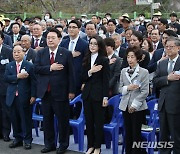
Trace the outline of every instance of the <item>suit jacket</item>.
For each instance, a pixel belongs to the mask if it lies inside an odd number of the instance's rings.
[[[147,109],[146,97],[148,96],[149,90],[149,74],[147,70],[143,68],[138,65],[135,70],[131,77],[129,75],[127,71],[130,67],[125,68],[121,71],[120,82],[120,93],[122,93],[122,97],[119,108],[123,111],[126,111],[127,107],[133,106],[136,110],[137,111],[139,111]],[[139,86],[141,87],[135,90],[129,91],[128,92],[127,87],[128,85],[133,84],[133,83],[135,80],[139,81],[141,85]]]
[[[118,90],[119,84],[119,80],[121,71],[120,67],[121,65],[121,61],[119,57],[114,54],[113,54],[111,58],[112,60],[112,58],[116,58],[116,61],[114,63],[110,64],[110,78],[109,83],[110,93],[111,95],[115,95],[119,93],[119,88]]]
[[[11,48],[13,48],[13,44],[11,38],[11,37],[4,33],[4,37],[3,44],[5,44],[9,46]]]
[[[11,39],[13,44],[15,43],[14,40],[14,35],[11,35]],[[22,36],[23,35],[19,34],[17,40],[18,41],[20,41]]]
[[[7,84],[4,79],[5,68],[8,63],[12,61],[13,61],[12,51],[13,50],[8,47],[4,45],[3,44],[2,49],[0,52],[0,95],[6,95],[7,88]]]
[[[43,48],[47,47],[47,45],[46,38],[42,36],[39,44],[40,47],[45,47]],[[32,37],[31,48],[35,49],[34,44],[35,44],[34,40],[35,42],[34,37]]]
[[[88,72],[91,68],[91,59],[89,56],[89,63],[85,66],[83,66],[82,77],[83,83],[85,84],[84,88],[82,92],[82,99],[85,100],[89,97],[93,98],[96,101],[102,101],[103,99],[103,97],[108,97],[109,93],[109,83],[110,71],[109,62],[108,58],[100,55],[98,55],[98,56],[96,59],[94,64],[101,65],[103,66],[101,70],[99,72],[93,73],[89,78],[88,73]]]
[[[67,101],[68,99],[68,94],[71,93],[75,93],[74,77],[73,58],[71,52],[70,53],[67,49],[60,47],[58,48],[55,59],[55,62],[59,62],[58,63],[63,65],[64,67],[62,70],[58,71],[50,71],[50,57],[49,48],[47,47],[37,52],[37,54],[35,62],[35,71],[38,75],[37,90],[37,97],[42,98],[43,98],[48,88],[48,84],[50,84],[51,90],[51,94],[57,102],[58,101]]]
[[[153,81],[157,88],[160,88],[160,94],[158,106],[159,111],[161,111],[162,108],[164,104],[165,105],[165,109],[167,113],[174,114],[180,114],[180,94],[179,96],[180,88],[180,80],[176,81],[168,81],[167,78],[168,74],[167,70],[168,66],[168,60],[170,59],[166,59],[164,60],[159,62],[159,64],[158,64],[154,79]],[[175,64],[173,71],[179,71],[180,69],[180,58],[179,56]]]
[[[20,73],[22,69],[25,69],[29,75],[27,78],[23,79],[17,79],[16,62],[14,61],[10,62],[6,67],[5,74],[4,76],[7,83],[8,81],[8,85],[6,97],[6,104],[9,106],[11,106],[14,100],[16,93],[16,91],[18,91],[18,95],[20,103],[25,107],[29,106],[30,104],[30,98],[32,97],[36,97],[36,78],[34,72],[33,64],[27,61],[23,60],[20,70]]]
[[[79,51],[81,54],[80,56],[73,58],[74,67],[75,71],[75,84],[77,89],[81,89],[80,88],[82,84],[81,77],[80,78],[82,71],[82,62],[87,50],[88,50],[88,45],[87,41],[83,40],[84,39],[79,38],[76,45],[75,50],[75,51]],[[70,40],[70,38],[67,39],[62,41],[60,45],[60,46],[65,48],[68,49]]]
[[[35,61],[35,60],[37,53],[34,49],[30,48],[29,48],[26,58],[26,60],[32,62],[34,65]]]
[[[162,49],[155,50],[152,58],[149,63],[148,68],[149,73],[155,72],[157,67],[157,63],[161,58],[163,54],[164,50],[164,48],[160,48]]]
[[[159,49],[164,48],[163,44],[161,44],[163,43],[159,41],[158,45],[156,49],[156,50]]]

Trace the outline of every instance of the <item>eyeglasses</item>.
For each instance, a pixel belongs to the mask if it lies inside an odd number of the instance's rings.
[[[164,46],[168,49],[169,48],[170,49],[172,49],[177,46]]]
[[[96,43],[89,43],[90,46],[98,46],[98,44]]]
[[[69,26],[68,29],[75,29],[79,27],[76,26]]]

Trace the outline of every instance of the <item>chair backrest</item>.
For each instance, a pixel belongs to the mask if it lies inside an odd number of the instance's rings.
[[[158,110],[157,109],[158,99],[153,99],[155,100],[152,100],[147,103],[148,107],[148,108],[150,111],[150,117],[148,123],[148,125],[154,128],[156,128],[158,121]]]
[[[116,122],[118,117],[120,116],[120,112],[119,105],[121,97],[120,93],[119,95],[116,95],[112,97],[108,100],[108,105],[112,105],[113,107],[114,112],[113,110],[113,115],[111,121],[112,122]]]
[[[151,95],[147,97],[146,100],[148,102],[151,100],[156,99],[156,96],[155,95]]]
[[[79,118],[82,118],[83,116],[84,109],[83,106],[83,101],[81,97],[82,94],[81,94],[77,96],[71,101],[70,100],[70,104],[71,106],[76,104],[77,103],[81,102],[82,106],[81,111]]]
[[[38,105],[43,101],[39,98],[36,98],[36,100],[33,105],[33,113],[36,113],[36,109],[37,105]]]

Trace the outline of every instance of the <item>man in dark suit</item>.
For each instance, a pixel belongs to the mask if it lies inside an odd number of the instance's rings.
[[[166,142],[173,141],[173,146],[171,150],[171,148],[164,148],[160,149],[160,153],[163,154],[170,154],[173,149],[173,153],[178,154],[180,153],[180,126],[178,122],[180,118],[180,97],[179,93],[180,89],[180,71],[179,73],[180,67],[180,58],[178,53],[180,44],[180,40],[178,38],[172,37],[173,38],[168,38],[166,44],[166,53],[168,56],[168,58],[164,60],[159,62],[158,67],[157,65],[156,75],[154,79],[154,83],[157,87],[161,89],[160,93],[160,97],[158,102],[158,106],[160,121],[160,141]]]
[[[58,122],[59,140],[59,147],[57,150],[57,154],[63,153],[68,148],[69,144],[69,99],[73,99],[75,91],[74,78],[73,60],[72,53],[65,48],[59,47],[59,43],[61,38],[61,34],[56,28],[52,28],[47,35],[47,43],[48,47],[38,51],[35,63],[35,71],[38,75],[37,93],[37,97],[42,98],[42,110],[44,118],[43,120],[44,136],[44,140],[45,148],[40,151],[43,153],[45,153],[56,150],[55,143],[55,134],[53,126],[54,126],[54,113],[57,118]]]
[[[18,32],[20,32],[20,24],[15,22],[16,23],[13,23],[11,24],[12,28],[13,35],[12,33],[11,38],[13,45],[15,45],[19,44],[19,42],[21,38],[22,35]]]
[[[42,28],[40,24],[36,23],[33,25],[33,35],[31,44],[31,48],[36,49],[34,50],[38,51],[43,48],[47,47],[46,38],[45,39],[42,35]]]
[[[151,32],[151,37],[150,35],[153,45],[153,49],[154,51],[158,49],[163,48],[163,45],[161,41],[160,43],[160,33],[158,29],[153,29]]]
[[[10,136],[11,129],[10,114],[9,109],[6,104],[5,102],[6,100],[6,96],[7,84],[4,80],[4,76],[5,68],[6,65],[13,60],[12,51],[12,50],[5,45],[3,44],[4,36],[3,32],[1,30],[0,32],[0,88],[1,86],[0,91],[0,137],[2,137],[6,142],[10,141],[9,134]]]
[[[23,49],[24,53],[25,51],[24,60],[30,61],[28,62],[34,63],[35,61],[36,56],[37,52],[33,49],[31,47],[31,37],[28,35],[23,35],[21,38],[21,45]]]
[[[158,62],[167,58],[165,50],[164,46],[165,48],[165,43],[167,39],[168,38],[174,36],[172,37],[177,37],[177,35],[171,30],[166,30],[163,32],[162,39],[163,48],[162,48],[155,50],[152,58],[150,61],[149,66],[148,64],[148,69],[149,73],[155,72],[157,67],[157,64],[160,63]]]
[[[10,63],[6,66],[5,75],[5,79],[8,83],[7,93],[6,98],[6,105],[10,107],[11,117],[13,129],[13,135],[15,139],[13,141],[9,146],[11,148],[15,148],[23,145],[23,140],[24,142],[24,148],[27,149],[31,149],[32,135],[32,108],[31,104],[35,101],[36,91],[36,80],[33,67],[33,64],[23,60],[24,55],[23,48],[19,45],[18,45],[14,47],[13,52],[13,57],[15,61],[14,61]]]
[[[84,40],[79,37],[79,32],[81,27],[81,23],[77,20],[73,20],[69,23],[68,30],[68,31],[70,38],[67,39],[62,41],[60,45],[60,46],[65,48],[72,52],[74,64],[75,74],[76,93],[76,96],[80,94],[81,92],[81,87],[82,83],[80,75],[81,75],[82,69],[82,62],[86,52],[88,48],[88,44],[87,41]]]

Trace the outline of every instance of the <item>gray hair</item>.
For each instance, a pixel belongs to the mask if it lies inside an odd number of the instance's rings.
[[[180,39],[176,37],[169,37],[166,42],[167,43],[169,41],[173,41],[176,46],[180,46]]]

